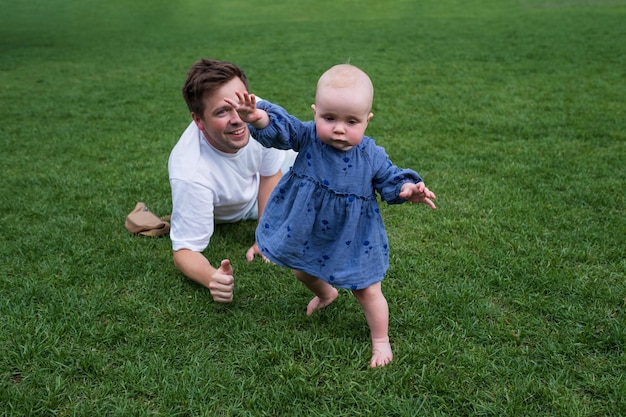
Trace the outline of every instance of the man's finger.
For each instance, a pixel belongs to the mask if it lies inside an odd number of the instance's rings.
[[[246,260],[251,263],[254,259],[255,254],[255,250],[254,246],[248,249],[245,256],[246,256]]]
[[[231,302],[233,298],[232,293],[228,296],[224,296],[222,295],[218,296],[214,296],[214,301],[220,303],[227,303]]]
[[[227,275],[233,275],[233,271],[232,266],[229,260],[227,259],[223,259],[225,260],[222,260],[220,268],[223,273]]]

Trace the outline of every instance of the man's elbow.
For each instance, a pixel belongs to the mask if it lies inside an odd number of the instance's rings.
[[[174,265],[179,271],[183,271],[186,257],[186,253],[187,249],[180,249],[182,250],[177,250],[173,251],[173,255],[172,257]]]

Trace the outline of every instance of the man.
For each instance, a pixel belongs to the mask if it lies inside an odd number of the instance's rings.
[[[173,258],[175,265],[185,276],[209,289],[215,302],[231,302],[233,297],[234,279],[233,269],[228,259],[222,260],[220,266],[213,266],[202,253],[208,245],[216,223],[226,223],[259,218],[272,190],[282,175],[281,170],[286,158],[286,152],[264,147],[250,138],[248,127],[224,98],[237,99],[236,91],[248,91],[248,81],[243,71],[232,63],[217,60],[201,59],[189,69],[182,93],[192,116],[192,121],[170,154],[168,166],[173,205],[170,236],[173,247]],[[246,259],[251,262],[256,255],[262,256],[256,242],[246,251]],[[288,155],[291,160],[295,157]]]

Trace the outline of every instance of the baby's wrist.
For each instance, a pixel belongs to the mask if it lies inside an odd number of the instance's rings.
[[[261,111],[256,111],[253,116],[254,121],[249,121],[249,123],[253,125],[256,128],[261,129],[265,127],[269,124],[269,117],[265,111],[259,110]]]

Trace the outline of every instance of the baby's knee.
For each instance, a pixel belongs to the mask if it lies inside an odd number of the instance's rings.
[[[375,298],[384,297],[382,293],[381,282],[376,283],[371,285],[365,288],[357,290],[352,291],[355,297],[360,300],[365,300]]]
[[[293,270],[294,276],[300,281],[306,284],[318,280],[318,278],[307,273],[303,271],[297,270]]]

